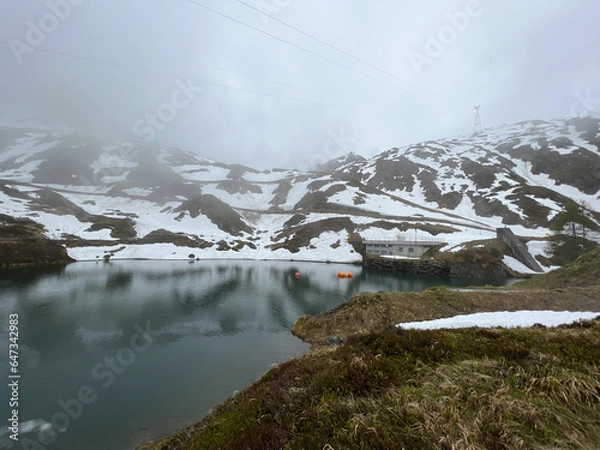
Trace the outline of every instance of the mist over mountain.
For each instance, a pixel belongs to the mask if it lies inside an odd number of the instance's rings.
[[[542,334],[538,328],[505,338],[494,330],[474,333],[491,343],[499,369],[507,369],[533,403],[506,397],[506,370],[498,370],[495,380],[488,376],[493,358],[486,351],[479,368],[471,364],[470,333],[459,334],[449,352],[418,337],[403,348],[406,331],[370,335],[408,321],[493,309],[592,310],[600,297],[600,0],[0,0],[0,316],[11,318],[1,328],[0,347],[10,348],[11,403],[18,403],[0,430],[0,449],[29,441],[29,447],[112,450],[117,448],[225,447],[229,438],[235,448],[402,447],[394,437],[399,416],[427,415],[431,434],[407,424],[408,443],[464,446],[466,429],[472,446],[546,448],[600,441],[600,428],[575,413],[598,405],[597,387],[581,368],[582,382],[572,380],[578,371],[546,371],[552,352],[523,359],[523,344]],[[441,405],[437,393],[410,385],[406,393],[433,393],[419,408],[398,408],[398,395],[378,403],[378,394],[407,378],[406,361],[396,358],[398,348],[408,354],[409,365],[417,359],[417,373],[442,377],[457,372],[458,386],[467,386],[474,427],[465,427],[463,409]],[[319,346],[321,340],[349,364],[342,367],[336,357],[318,375],[309,364],[306,390],[295,373],[306,358],[283,364],[289,357],[309,350],[298,338]],[[567,347],[552,345],[571,359],[580,338],[595,324],[576,324],[563,336]],[[314,428],[304,407],[325,391],[325,400],[314,411]],[[252,382],[278,363],[267,379],[268,390]],[[255,387],[266,392],[267,402],[255,403]],[[540,408],[540,393],[559,409]],[[285,416],[271,414],[283,398]],[[323,410],[332,429],[323,434]],[[511,285],[517,279],[531,277],[531,284]],[[481,393],[467,385],[481,380]],[[490,286],[512,285],[494,294]]]
[[[316,169],[317,171],[332,172],[348,164],[356,162],[362,162],[366,161],[366,158],[353,152],[349,152],[349,153],[330,160],[324,163],[319,165]]]
[[[497,227],[510,226],[517,234],[542,241],[549,235],[556,216],[575,202],[587,204],[590,220],[600,228],[600,121],[592,116],[551,121],[530,121],[488,130],[470,137],[436,140],[392,149],[368,159],[351,154],[328,163],[328,171],[302,172],[290,169],[257,170],[243,165],[226,164],[177,149],[153,144],[116,143],[76,133],[25,128],[0,128],[0,213],[13,219],[27,218],[43,227],[43,234],[68,246],[68,254],[77,259],[96,259],[108,254],[119,257],[189,258],[226,257],[361,261],[360,249],[363,239],[395,239],[399,236],[437,240],[453,245],[475,240],[493,238]]]
[[[227,163],[239,163],[262,169],[280,166],[304,169],[353,151],[370,158],[394,146],[468,133],[473,129],[473,106],[481,104],[484,127],[534,118],[547,120],[567,114],[575,115],[597,110],[600,87],[598,74],[600,31],[596,25],[600,5],[593,1],[540,0],[495,2],[491,1],[432,0],[424,4],[383,0],[379,8],[360,2],[285,1],[223,2],[204,8],[188,1],[148,5],[111,0],[88,2],[69,0],[50,0],[33,2],[4,2],[0,7],[0,126],[43,124],[44,128],[65,128],[111,141],[143,139],[150,134],[136,132],[138,121],[169,111],[157,128],[154,143],[183,149]],[[182,82],[203,90],[189,102],[178,102],[175,116],[168,109]],[[341,130],[354,143],[348,149],[331,142],[331,134]],[[276,19],[303,31],[304,35],[279,23]],[[256,4],[269,7],[262,14]]]

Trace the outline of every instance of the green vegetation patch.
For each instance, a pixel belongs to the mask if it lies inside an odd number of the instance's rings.
[[[335,349],[321,349],[286,363],[272,370],[249,388],[227,401],[199,424],[185,429],[164,441],[145,445],[145,450],[222,449],[456,449],[485,449],[600,448],[600,375],[597,364],[600,359],[600,319],[557,328],[501,329],[421,330],[388,329],[380,333],[355,336]]]
[[[441,287],[428,289],[422,292],[384,292],[359,294],[330,311],[315,316],[303,315],[295,322],[292,331],[296,336],[314,345],[323,345],[328,343],[330,336],[336,336],[344,340],[353,335],[379,331],[399,323],[452,317],[456,315],[480,312],[534,310],[600,311],[600,286],[563,289],[522,289],[518,284],[505,289],[476,289],[471,291],[461,292]]]
[[[457,264],[479,264],[483,266],[496,264],[502,261],[504,255],[508,253],[508,249],[505,243],[496,239],[490,240],[481,240],[473,241],[462,244],[463,249],[456,252],[443,252],[435,251],[440,248],[433,249],[427,252],[426,257],[431,257],[439,261]]]
[[[14,218],[8,215],[0,214],[0,267],[6,267],[32,265],[67,264],[74,261],[68,255],[65,248],[46,238],[44,234],[45,228],[41,225],[28,218]]]
[[[573,262],[563,267],[543,275],[536,276],[533,278],[518,283],[515,287],[522,288],[562,288],[570,286],[587,286],[600,285],[600,246],[596,246],[593,250],[587,252],[582,255]]]

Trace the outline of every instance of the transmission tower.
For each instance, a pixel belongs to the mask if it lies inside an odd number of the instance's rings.
[[[474,136],[475,135],[480,133],[483,131],[481,122],[480,111],[480,105],[478,105],[474,107],[475,111]]]

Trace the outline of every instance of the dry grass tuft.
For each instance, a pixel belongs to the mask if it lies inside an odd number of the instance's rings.
[[[525,329],[402,330],[389,328],[383,332],[352,337],[344,345],[331,349],[322,348],[272,369],[257,383],[219,407],[215,413],[196,426],[184,430],[168,440],[150,447],[145,450],[235,449],[380,449],[501,450],[536,449],[600,449],[600,387],[600,319],[554,329],[540,327]]]

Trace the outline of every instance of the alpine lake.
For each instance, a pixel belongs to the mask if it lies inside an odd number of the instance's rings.
[[[366,269],[359,266],[285,261],[214,261],[145,261],[81,262],[62,267],[9,269],[0,271],[0,347],[4,356],[9,354],[9,316],[18,314],[18,368],[13,372],[8,357],[0,358],[0,370],[6,383],[18,380],[18,420],[21,424],[18,442],[10,438],[12,388],[0,390],[1,419],[0,449],[132,450],[142,442],[175,432],[179,427],[201,420],[212,408],[268,371],[270,366],[306,352],[310,347],[289,333],[294,321],[303,314],[317,314],[335,307],[356,294],[367,291],[419,291],[441,285],[460,287],[484,283],[480,280],[425,277]],[[338,278],[337,273],[353,271],[353,278]],[[19,378],[9,377],[18,372]]]

